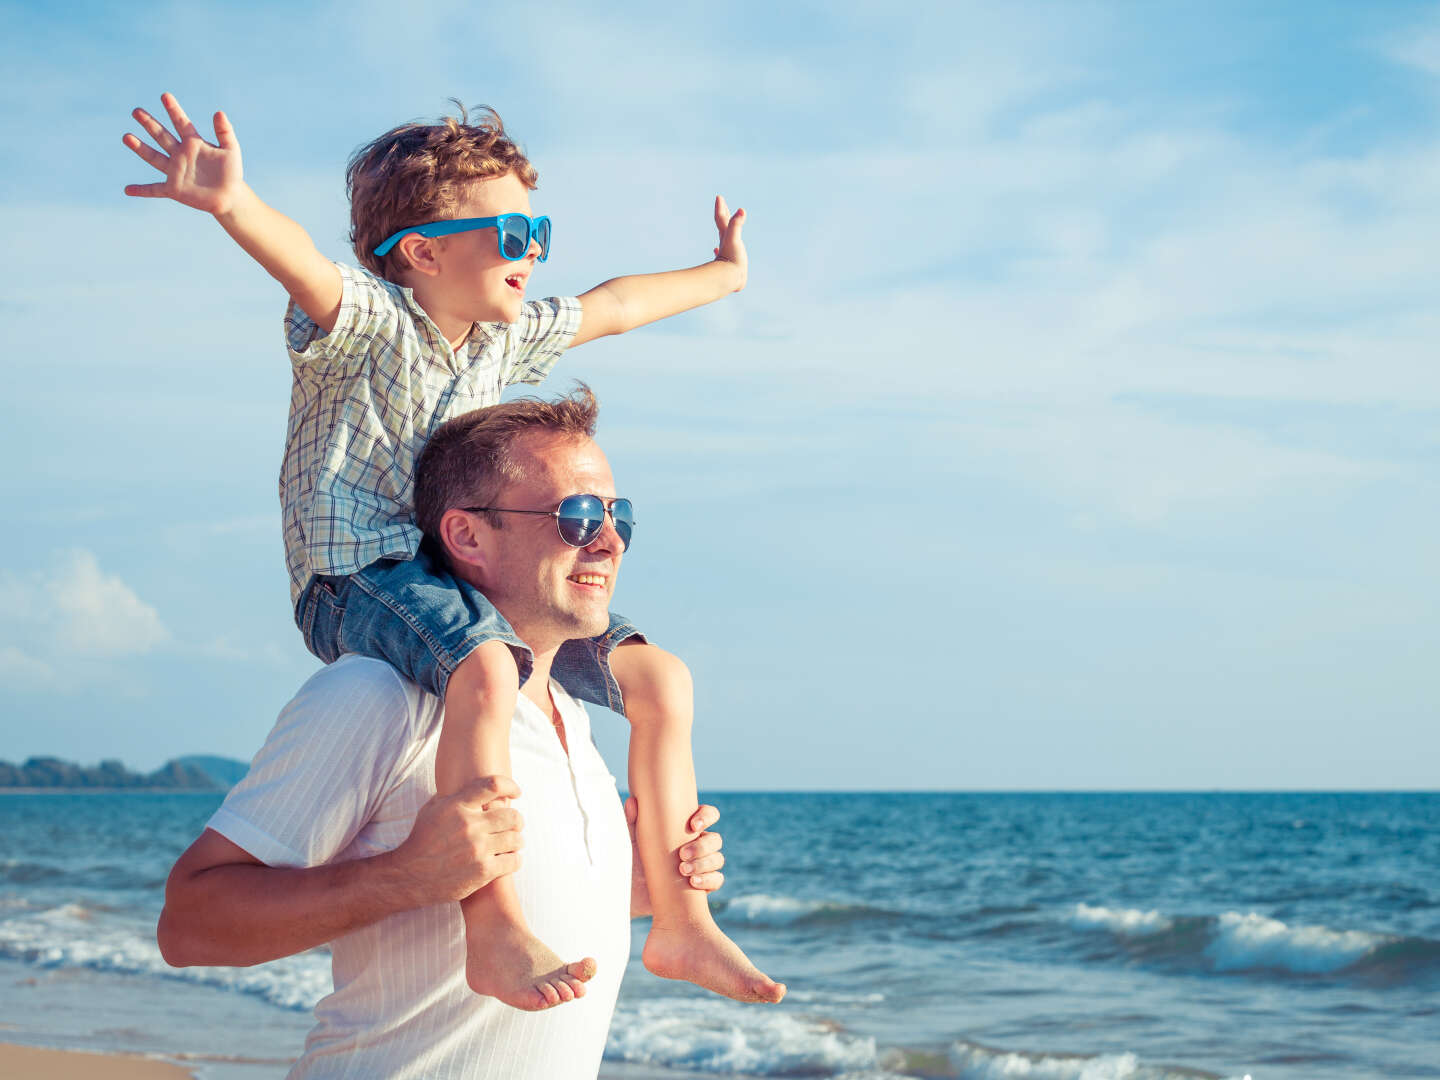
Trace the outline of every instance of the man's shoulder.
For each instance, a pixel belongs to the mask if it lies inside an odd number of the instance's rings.
[[[439,701],[403,676],[388,663],[354,654],[346,654],[312,675],[297,691],[287,710],[334,721],[368,724],[379,722],[408,728],[418,734],[423,733],[438,717]]]

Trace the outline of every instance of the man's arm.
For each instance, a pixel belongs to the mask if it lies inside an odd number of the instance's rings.
[[[745,212],[742,208],[731,215],[723,198],[717,195],[714,209],[715,223],[720,237],[713,261],[690,268],[653,274],[620,277],[604,282],[580,296],[583,311],[581,324],[571,343],[571,347],[605,336],[622,333],[648,323],[706,304],[745,287],[748,270],[747,258],[741,235]]]
[[[169,876],[157,934],[161,954],[171,966],[211,965],[248,966],[304,951],[403,910],[460,899],[519,867],[522,823],[518,812],[508,807],[488,808],[496,799],[517,797],[520,789],[506,777],[481,777],[451,796],[436,796],[420,809],[409,837],[395,850],[367,858],[299,869],[267,866],[219,833],[209,829],[178,859]]]
[[[125,194],[136,197],[170,199],[213,215],[228,234],[277,281],[325,334],[334,328],[342,297],[342,283],[338,268],[319,252],[305,230],[294,221],[263,203],[244,181],[240,147],[233,128],[222,111],[214,116],[216,144],[205,141],[173,95],[166,93],[161,99],[175,128],[174,134],[144,109],[136,108],[132,115],[158,145],[158,151],[130,133],[123,137],[124,144],[165,176],[164,182],[126,185]]]

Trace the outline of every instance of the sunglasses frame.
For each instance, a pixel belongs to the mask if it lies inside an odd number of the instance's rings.
[[[631,545],[635,523],[633,515],[633,505],[629,499],[618,497],[609,499],[590,493],[578,493],[564,497],[553,511],[534,510],[494,507],[458,507],[464,512],[484,512],[515,513],[542,516],[549,516],[555,519],[557,530],[563,542],[573,548],[584,548],[593,544],[603,530],[605,517],[609,517],[622,543],[622,553],[627,552]],[[568,517],[572,520],[581,520],[581,515],[566,515],[562,511],[567,501],[584,498],[593,499],[601,504],[603,511],[599,526],[584,543],[573,543],[565,536],[561,524],[562,519]],[[621,532],[621,522],[615,513],[615,506],[622,503],[629,507],[631,515],[626,523],[630,535]]]
[[[391,235],[373,250],[376,257],[384,257],[404,236],[414,233],[431,238],[494,227],[497,233],[497,247],[502,258],[508,261],[518,261],[524,258],[532,241],[539,242],[539,234],[542,222],[546,229],[546,237],[537,261],[544,262],[548,260],[553,232],[551,220],[546,214],[532,218],[522,213],[508,213],[490,217],[451,219],[404,228]],[[512,257],[505,253],[504,241],[506,221],[517,217],[526,223],[524,246],[520,255]]]

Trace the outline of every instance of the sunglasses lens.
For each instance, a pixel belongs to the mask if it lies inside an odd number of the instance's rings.
[[[574,495],[565,498],[559,506],[557,520],[560,533],[566,543],[576,547],[585,547],[592,543],[604,527],[605,508],[600,499],[591,495]]]
[[[550,251],[551,235],[551,223],[549,218],[543,216],[535,220],[534,224],[535,238],[541,249],[539,257],[540,262],[546,260]]]
[[[629,549],[634,526],[633,507],[629,499],[616,499],[611,505],[611,513],[616,531],[620,538],[625,550]]]
[[[500,235],[501,252],[505,258],[513,261],[522,258],[528,249],[530,241],[530,223],[525,217],[518,215],[507,215],[500,224]]]

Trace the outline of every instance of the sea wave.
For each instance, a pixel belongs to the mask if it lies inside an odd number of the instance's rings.
[[[1115,909],[1089,906],[1083,903],[1077,904],[1071,918],[1072,925],[1082,929],[1103,929],[1122,936],[1139,936],[1163,932],[1172,928],[1173,922],[1155,910],[1143,911],[1132,909]]]
[[[1215,937],[1205,951],[1217,971],[1280,970],[1303,974],[1328,974],[1348,968],[1379,947],[1398,939],[1361,931],[1339,931],[1320,926],[1292,926],[1256,913],[1225,912],[1215,921]]]
[[[1065,917],[1071,927],[1085,932],[1103,931],[1109,936],[1117,953],[1144,960],[1189,964],[1217,973],[1250,972],[1306,976],[1344,973],[1399,979],[1425,974],[1440,975],[1440,941],[1316,925],[1294,925],[1254,912],[1227,911],[1217,915],[1166,915],[1154,910],[1095,907],[1080,902]]]
[[[878,1066],[875,1038],[850,1033],[829,1022],[782,1013],[762,1013],[727,1002],[672,1000],[619,1004],[608,1036],[605,1057],[614,1061],[728,1075],[773,1076],[833,1076],[838,1073],[872,1073]]]
[[[725,921],[759,926],[782,927],[813,923],[836,923],[872,918],[895,918],[896,913],[877,907],[834,899],[803,899],[765,894],[752,894],[735,897],[715,904],[715,914]]]
[[[254,995],[283,1008],[307,1011],[332,988],[329,955],[315,950],[248,968],[210,967],[173,968],[166,964],[155,942],[152,925],[115,917],[104,908],[74,902],[0,919],[0,956],[45,968],[85,968],[100,971],[166,977]]]
[[[1133,1052],[1099,1055],[1051,1054],[998,1049],[960,1040],[951,1047],[950,1055],[957,1080],[1219,1080],[1218,1074],[1175,1066],[1153,1065],[1142,1062]],[[1234,1080],[1251,1080],[1246,1076]]]

